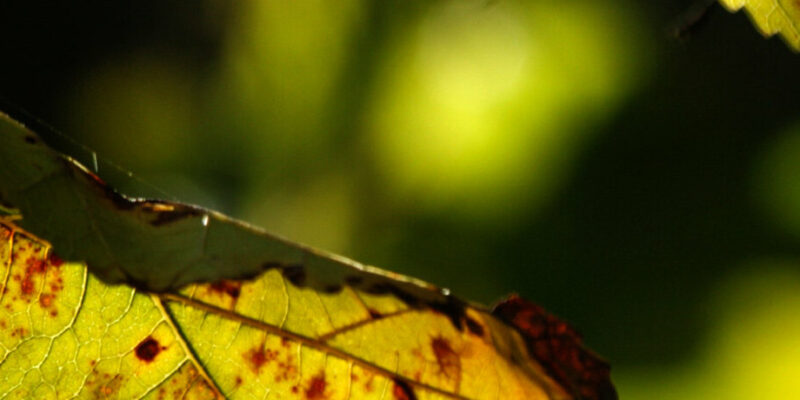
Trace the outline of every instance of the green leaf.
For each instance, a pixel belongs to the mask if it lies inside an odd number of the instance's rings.
[[[768,37],[778,33],[783,39],[795,52],[800,51],[800,2],[793,0],[719,0],[722,5],[732,12],[739,10],[744,7],[747,11],[756,27],[764,36]]]
[[[40,138],[6,116],[0,114],[0,199],[5,215],[0,217],[0,277],[0,398],[103,398],[442,399],[616,399],[607,365],[582,346],[580,337],[567,325],[528,302],[514,296],[491,311],[463,301],[432,285],[288,242],[209,210],[171,202],[131,199],[117,193],[79,163],[47,147]]]

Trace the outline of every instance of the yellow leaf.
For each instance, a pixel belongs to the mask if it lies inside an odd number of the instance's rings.
[[[529,302],[513,296],[490,310],[462,301],[429,284],[285,241],[211,211],[176,203],[130,199],[115,192],[84,167],[44,145],[39,137],[0,113],[0,213],[0,294],[0,398],[79,398],[384,399],[616,399],[607,365],[582,346],[580,338],[569,326]],[[242,271],[237,263],[256,263]]]
[[[794,0],[719,0],[722,5],[732,12],[745,8],[759,31],[765,36],[769,37],[775,34],[779,34],[790,47],[795,51],[800,51],[800,1]]]

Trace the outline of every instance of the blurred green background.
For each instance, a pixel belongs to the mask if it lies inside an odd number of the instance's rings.
[[[800,397],[800,55],[792,54],[778,39],[762,40],[743,13],[732,15],[717,7],[682,41],[667,34],[693,1],[574,0],[388,1],[367,0],[215,1],[88,1],[79,6],[38,1],[4,1],[0,6],[0,95],[135,174],[136,179],[114,181],[128,193],[174,198],[215,208],[290,238],[449,287],[458,295],[489,304],[515,291],[574,323],[589,344],[612,363],[612,376],[623,399],[784,399]],[[101,176],[120,172],[101,162]]]

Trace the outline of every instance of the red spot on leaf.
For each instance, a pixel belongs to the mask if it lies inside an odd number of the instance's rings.
[[[42,308],[47,308],[51,306],[54,298],[54,295],[50,294],[42,294],[39,298],[39,303]]]
[[[324,372],[321,372],[311,378],[309,382],[308,387],[305,392],[306,399],[312,400],[325,399],[325,394],[326,384]]]
[[[263,366],[267,363],[276,359],[278,354],[277,351],[270,349],[265,349],[263,343],[255,348],[252,349],[243,354],[243,357],[247,360],[250,365],[251,369],[254,373],[258,374]]]
[[[36,276],[44,274],[47,269],[47,265],[44,260],[34,257],[27,258],[24,275],[21,279],[21,291],[23,295],[28,295],[32,294],[35,288],[34,280]]]
[[[610,380],[610,366],[583,347],[580,335],[565,323],[536,305],[513,294],[509,299],[496,305],[492,313],[518,329],[524,336],[528,349],[551,376],[576,397],[589,400],[617,399],[617,394]]]
[[[166,348],[161,346],[157,340],[149,336],[138,344],[135,349],[135,354],[140,360],[148,363],[153,361],[160,352]]]

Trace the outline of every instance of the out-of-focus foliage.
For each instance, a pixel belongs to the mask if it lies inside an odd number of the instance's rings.
[[[744,331],[755,342],[771,341],[771,332],[737,330],[725,321],[732,306],[716,295],[745,296],[752,287],[786,287],[753,269],[742,277],[740,269],[756,260],[788,260],[774,265],[775,276],[793,276],[800,254],[797,217],[796,132],[800,88],[799,59],[778,40],[762,40],[745,13],[711,12],[680,41],[663,34],[696,0],[642,1],[625,0],[347,1],[332,5],[322,1],[205,1],[190,9],[179,1],[149,0],[84,9],[24,2],[0,13],[0,28],[4,35],[0,93],[71,135],[175,197],[220,209],[295,239],[435,282],[448,283],[455,292],[488,302],[514,290],[569,318],[613,365],[622,399],[666,398],[679,383],[688,389],[672,396],[701,397],[707,388],[740,388],[742,394],[760,390],[756,380],[734,380],[733,368],[759,364],[733,352],[729,337]],[[771,319],[797,312],[791,302],[780,301],[774,310],[750,316]],[[164,196],[145,186],[143,193]]]
[[[720,0],[720,3],[731,11],[737,11],[744,7],[752,19],[757,29],[765,36],[771,36],[778,33],[794,51],[800,51],[800,3],[792,0]]]
[[[590,132],[585,128],[605,118],[638,81],[643,72],[642,61],[632,56],[642,51],[645,43],[625,33],[625,28],[634,24],[633,13],[592,2],[502,2],[489,6],[483,1],[446,2],[434,8],[409,30],[382,64],[379,79],[385,83],[370,106],[368,140],[379,173],[386,179],[391,194],[415,202],[417,206],[464,214],[461,218],[487,220],[498,219],[506,224],[523,209],[529,210],[547,199],[559,184],[580,144]]]
[[[800,322],[797,317],[800,312],[800,274],[797,269],[798,259],[776,261],[763,261],[750,265],[715,288],[708,310],[712,328],[704,338],[706,344],[703,351],[678,368],[654,367],[622,373],[623,380],[619,385],[626,388],[620,397],[636,399],[658,398],[665,400],[698,400],[714,398],[741,400],[757,398],[768,399],[795,398],[797,391],[797,378],[800,373]]]
[[[755,170],[754,183],[756,187],[755,192],[764,212],[765,216],[795,235],[800,238],[800,183],[800,130],[800,126],[794,125],[766,147],[761,155],[761,164]]]

